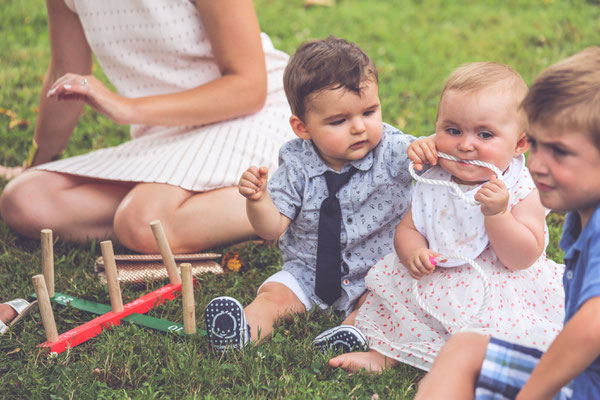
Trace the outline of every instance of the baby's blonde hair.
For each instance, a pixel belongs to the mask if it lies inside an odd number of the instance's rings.
[[[513,96],[514,100],[515,110],[519,115],[519,123],[520,131],[523,132],[527,129],[527,116],[523,110],[519,107],[522,101],[525,97],[528,89],[525,82],[518,72],[507,65],[495,62],[472,62],[460,66],[453,71],[447,81],[440,95],[440,103],[445,93],[450,90],[467,91],[476,91],[495,84],[503,83],[503,85]]]

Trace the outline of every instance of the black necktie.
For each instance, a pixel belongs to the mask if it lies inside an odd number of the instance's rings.
[[[318,232],[318,242],[316,264],[316,294],[329,305],[333,304],[341,295],[341,247],[340,243],[341,225],[341,210],[339,201],[336,195],[340,188],[348,182],[350,178],[357,170],[353,167],[349,171],[339,174],[329,171],[325,172],[325,177],[328,189],[329,197],[322,202],[320,209]]]

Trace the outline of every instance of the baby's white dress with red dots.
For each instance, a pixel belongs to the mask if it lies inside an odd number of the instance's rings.
[[[193,191],[204,191],[237,184],[240,176],[251,165],[264,165],[275,171],[280,146],[294,137],[288,121],[291,114],[284,94],[282,77],[289,55],[275,49],[267,35],[261,35],[268,77],[268,91],[266,103],[262,110],[251,115],[202,126],[161,126],[131,125],[132,139],[116,147],[104,148],[93,152],[48,163],[36,168],[95,178],[120,181],[166,183]],[[219,78],[221,74],[215,58],[200,14],[192,0],[65,0],[67,6],[78,16],[86,38],[104,72],[119,94],[129,98],[136,98],[185,91]]]
[[[491,284],[491,297],[480,319],[460,328],[444,325],[420,307],[413,292],[413,279],[394,253],[388,254],[367,273],[366,285],[370,293],[357,315],[356,325],[368,338],[370,348],[393,359],[428,371],[441,348],[451,335],[463,329],[489,335],[545,350],[562,328],[564,316],[564,293],[562,285],[563,266],[547,258],[544,252],[530,268],[519,271],[512,271],[502,264],[489,244],[480,207],[469,205],[452,192],[451,188],[418,182],[415,187],[411,209],[415,226],[428,240],[430,249],[445,255],[454,254],[474,259],[483,269]],[[450,321],[466,321],[479,310],[483,297],[483,284],[478,272],[469,265],[455,259],[439,265],[432,274],[422,278],[419,283],[419,291],[425,303],[437,314]],[[510,193],[509,210],[534,191],[535,185],[521,155],[513,160],[503,179]],[[426,178],[451,180],[450,174],[439,167],[434,167],[425,173]],[[480,189],[478,185],[463,193],[472,197]],[[548,232],[545,226],[545,243],[548,244]]]

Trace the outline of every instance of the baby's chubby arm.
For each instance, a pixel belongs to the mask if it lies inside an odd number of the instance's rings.
[[[513,270],[521,270],[530,267],[539,257],[544,249],[544,231],[545,211],[541,203],[537,189],[532,192],[513,207],[509,213],[508,209],[509,195],[506,187],[502,181],[493,176],[489,182],[485,183],[473,198],[480,202],[487,234],[494,251],[503,264]]]
[[[428,243],[424,236],[419,232],[414,225],[412,218],[411,208],[409,208],[397,227],[394,239],[394,246],[400,262],[405,266],[411,276],[415,279],[419,279],[426,275],[431,274],[435,268],[430,259],[439,255],[428,248]]]
[[[533,371],[529,379],[517,396],[517,400],[532,399],[550,399],[565,385],[587,368],[600,354],[600,297],[593,297],[584,303],[581,307],[565,325],[562,331],[556,338]]]
[[[252,226],[257,234],[264,239],[271,240],[279,238],[289,225],[291,221],[289,218],[279,212],[271,199],[267,189],[268,171],[267,167],[261,167],[251,166],[242,175],[238,184],[239,191],[246,199],[246,207],[247,215]]]
[[[425,137],[421,137],[411,143],[406,151],[409,158],[414,164],[414,168],[419,171],[423,169],[423,165],[427,163],[436,166],[438,157],[435,142],[435,134]]]

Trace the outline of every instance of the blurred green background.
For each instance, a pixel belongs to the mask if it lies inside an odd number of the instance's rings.
[[[439,93],[448,74],[463,62],[491,60],[512,65],[529,84],[543,68],[588,46],[600,43],[600,9],[598,1],[547,1],[341,0],[333,7],[304,7],[302,0],[255,0],[255,4],[262,29],[270,35],[276,47],[291,54],[303,40],[335,35],[356,42],[374,59],[379,71],[384,120],[417,137],[433,132]],[[33,314],[0,339],[0,398],[9,398],[269,398],[386,398],[411,399],[421,372],[409,367],[401,367],[377,376],[361,373],[351,375],[327,367],[327,357],[314,353],[309,343],[315,335],[341,321],[341,316],[321,311],[298,317],[276,329],[273,339],[236,355],[219,359],[210,354],[203,336],[182,338],[124,324],[53,359],[35,347],[45,339],[38,312]],[[0,164],[15,166],[24,162],[33,133],[40,88],[50,54],[44,2],[37,0],[0,0]],[[274,246],[248,244],[237,248],[246,264],[240,273],[201,277],[196,294],[197,321],[202,321],[202,309],[215,294],[233,295],[247,305],[263,280],[279,268],[279,253]],[[40,272],[40,242],[17,236],[0,220],[0,302],[32,293],[31,276]],[[57,290],[74,296],[109,304],[107,291],[92,271],[93,261],[101,253],[96,242],[80,245],[58,241],[55,247]],[[101,115],[86,109],[64,154],[68,156],[119,143],[128,138],[128,127],[116,125]],[[91,319],[90,315],[67,308],[55,308],[60,333]],[[552,239],[547,254],[559,262],[563,257],[557,245],[563,217],[552,213],[548,219]],[[154,309],[150,315],[182,322],[180,304],[176,302]],[[149,284],[145,292],[123,287],[124,301],[130,301],[163,284]],[[98,65],[93,73],[105,80]],[[7,183],[0,179],[0,191]],[[214,249],[226,253],[229,247]]]

